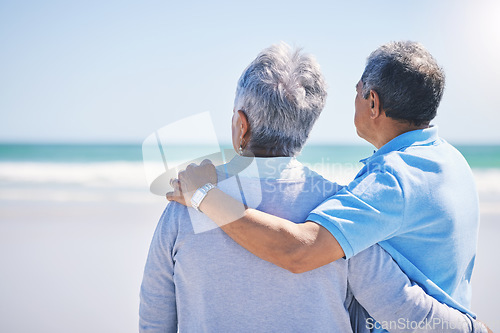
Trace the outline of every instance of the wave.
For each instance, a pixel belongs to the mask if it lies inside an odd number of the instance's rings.
[[[0,199],[5,200],[86,201],[94,201],[112,197],[120,201],[148,200],[155,195],[149,193],[149,185],[152,179],[146,175],[143,162],[132,162],[63,163],[27,162],[0,162],[0,185],[3,189],[0,193]],[[495,207],[500,199],[500,169],[473,169],[473,172],[481,200],[488,208]],[[326,163],[328,164],[306,164],[307,166],[321,174],[328,179],[343,184],[347,184],[353,179],[360,168],[359,164]],[[499,210],[494,208],[495,212]]]
[[[143,164],[139,162],[68,163],[18,162],[5,162],[0,164],[0,185],[3,189],[0,193],[0,200],[11,202],[37,202],[52,203],[75,202],[100,202],[104,201],[127,202],[143,202],[151,199],[148,192],[148,186],[144,172]]]
[[[0,163],[0,183],[14,185],[28,184],[39,185],[45,184],[81,186],[88,187],[112,187],[135,188],[143,187],[147,185],[142,162],[114,162],[92,163],[43,163],[31,162],[22,163],[10,162]]]

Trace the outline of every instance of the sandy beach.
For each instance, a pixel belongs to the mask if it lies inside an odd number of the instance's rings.
[[[83,177],[80,185],[66,181],[56,182],[57,169],[51,182],[40,182],[31,174],[32,180],[24,185],[3,186],[0,196],[0,265],[1,269],[0,288],[0,332],[82,332],[137,332],[138,318],[139,289],[150,240],[159,217],[166,204],[163,198],[152,195],[144,185],[142,175],[134,177],[133,186],[124,189],[113,182],[112,173],[118,179],[124,176],[114,169],[105,168],[90,177]],[[500,266],[497,256],[500,251],[500,244],[497,239],[500,235],[499,186],[500,172],[496,170],[475,172],[480,194],[482,212],[478,251],[473,281],[473,309],[483,321],[495,330],[500,330],[500,320],[497,313],[500,290],[496,282],[500,280]],[[140,172],[140,164],[123,173]]]
[[[112,201],[95,203],[35,204],[30,205],[2,204],[0,208],[2,219],[0,226],[0,263],[2,271],[0,289],[2,296],[0,303],[0,332],[138,332],[138,312],[139,288],[150,239],[165,202],[134,204],[118,204]]]

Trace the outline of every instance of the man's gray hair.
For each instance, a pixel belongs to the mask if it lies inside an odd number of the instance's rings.
[[[319,65],[311,55],[302,54],[300,49],[293,50],[283,42],[263,50],[242,74],[238,82],[235,100],[235,109],[243,111],[247,117],[250,125],[251,137],[247,147],[251,149],[261,149],[267,152],[288,156],[292,156],[298,153],[307,139],[311,129],[324,107],[327,94],[325,81],[320,71]]]
[[[429,122],[435,117],[444,91],[445,77],[443,70],[429,52],[419,43],[407,41],[391,42],[381,46],[368,57],[366,66],[361,78],[363,85],[362,89],[363,97],[367,99],[371,90],[376,91],[379,96],[383,109],[388,117],[398,120],[405,121],[418,126]]]

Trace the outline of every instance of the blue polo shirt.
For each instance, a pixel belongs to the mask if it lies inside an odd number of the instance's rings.
[[[437,300],[474,316],[470,310],[470,280],[475,258],[479,220],[478,196],[471,170],[463,156],[453,147],[438,136],[438,130],[436,126],[425,129],[407,132],[393,139],[368,158],[362,161],[365,165],[351,183],[311,212],[307,219],[321,225],[331,232],[343,249],[347,259],[378,242],[390,254],[408,276]]]

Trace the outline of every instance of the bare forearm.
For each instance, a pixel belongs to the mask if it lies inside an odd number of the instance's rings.
[[[243,247],[260,258],[273,263],[292,272],[297,273],[311,270],[343,257],[344,253],[336,240],[327,230],[313,222],[308,222],[299,224],[253,209],[245,209],[243,204],[218,189],[213,189],[206,197],[199,208],[216,223],[234,240]]]
[[[195,205],[226,232],[232,239],[252,253],[263,259],[295,273],[305,272],[319,267],[343,257],[344,253],[338,242],[328,230],[313,222],[307,222],[299,224],[252,209],[245,208],[243,204],[217,188],[211,189],[204,193],[195,191],[208,183],[217,184],[217,177],[214,166],[207,159],[198,166],[189,166],[179,174],[179,179],[171,182],[175,190],[166,194],[167,199],[176,201],[184,205],[189,205],[192,200],[193,193],[199,193],[203,196],[200,202]]]

